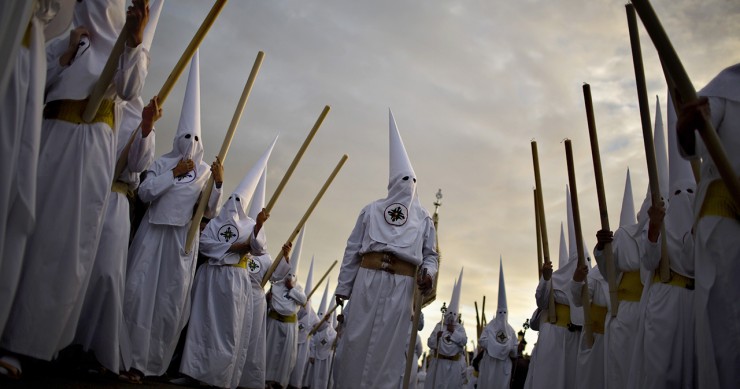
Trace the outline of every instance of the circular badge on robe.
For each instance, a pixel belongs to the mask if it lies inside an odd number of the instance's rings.
[[[196,179],[197,175],[196,171],[192,170],[184,175],[175,178],[175,184],[187,184],[194,181]]]
[[[505,344],[508,340],[508,337],[505,331],[501,330],[499,330],[496,334],[496,338],[497,342],[501,344]]]
[[[249,258],[249,259],[247,263],[247,267],[250,273],[259,273],[261,268],[260,263],[252,258]]]
[[[388,224],[396,226],[401,226],[405,224],[407,220],[408,214],[407,207],[399,203],[395,203],[390,205],[385,209],[384,214],[385,220]]]
[[[220,242],[229,243],[235,242],[239,237],[239,231],[234,225],[230,224],[224,224],[218,231],[218,239]]]

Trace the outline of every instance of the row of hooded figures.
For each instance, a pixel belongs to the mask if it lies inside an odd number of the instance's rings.
[[[272,260],[266,252],[265,170],[276,139],[271,143],[222,205],[223,167],[219,160],[205,164],[200,124],[198,52],[192,57],[183,106],[171,152],[154,158],[155,122],[163,115],[156,95],[146,106],[140,94],[148,71],[151,44],[163,1],[134,0],[126,10],[124,0],[76,1],[69,34],[46,43],[45,38],[59,8],[56,0],[3,3],[3,14],[16,16],[5,26],[0,105],[1,144],[0,243],[0,375],[21,379],[24,367],[55,359],[72,344],[93,355],[98,368],[131,382],[164,375],[177,353],[182,377],[220,387],[400,387],[405,379],[406,348],[410,339],[414,293],[429,294],[438,275],[435,226],[416,195],[416,177],[392,115],[389,120],[389,195],[364,206],[348,239],[332,299],[326,284],[323,302],[314,316],[309,300],[310,282],[302,287],[296,278],[304,230],[295,245],[285,243],[275,271],[267,277]],[[599,231],[594,256],[599,270],[577,265],[573,233],[567,251],[561,227],[560,267],[556,271],[546,262],[536,293],[537,309],[530,323],[540,333],[527,372],[526,387],[709,387],[736,387],[740,367],[736,275],[739,240],[737,210],[700,142],[681,144],[684,155],[702,156],[699,190],[687,162],[679,156],[669,107],[669,139],[663,171],[661,204],[645,203],[637,214],[626,200],[617,232]],[[463,351],[467,339],[459,313],[460,274],[446,313],[429,338],[425,387],[509,387],[517,337],[508,323],[505,293],[499,292],[498,314],[481,332],[473,360],[479,374],[468,374]],[[724,71],[699,93],[709,98],[705,106],[726,147],[736,151],[738,99],[738,65]],[[92,120],[83,119],[83,111],[125,23],[123,49],[114,75]],[[618,273],[620,303],[617,317],[611,317],[604,281],[603,248],[611,243]],[[194,207],[210,178],[214,180],[200,233],[189,249],[187,242]],[[577,304],[587,292],[592,305],[593,345],[582,342],[583,317]],[[147,206],[132,238],[129,197],[133,192]],[[670,281],[658,280],[655,271],[663,253],[670,258]],[[272,287],[265,297],[262,278],[269,278]],[[342,311],[336,325],[328,312]],[[738,153],[729,153],[737,173]],[[299,360],[308,360],[307,368],[295,368]],[[552,295],[556,312],[548,311]],[[664,135],[661,123],[655,142]],[[205,258],[197,268],[197,255]],[[294,372],[302,378],[291,382]]]

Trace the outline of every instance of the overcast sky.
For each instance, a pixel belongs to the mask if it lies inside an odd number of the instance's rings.
[[[600,225],[581,84],[589,82],[593,95],[611,224],[618,225],[626,168],[631,168],[636,207],[640,205],[648,183],[624,3],[616,1],[451,1],[231,0],[200,47],[202,124],[207,163],[216,156],[258,50],[265,51],[265,59],[226,160],[226,197],[278,132],[280,137],[268,165],[268,193],[270,197],[325,104],[332,109],[266,223],[271,253],[275,256],[342,155],[350,157],[308,222],[299,277],[304,282],[312,254],[316,260],[315,279],[335,260],[341,260],[348,237],[364,204],[385,196],[388,179],[388,108],[392,109],[418,179],[419,200],[432,212],[438,188],[443,194],[438,233],[442,253],[437,301],[424,309],[427,325],[422,333],[424,344],[439,314],[440,302],[449,300],[454,279],[465,266],[461,305],[469,340],[475,340],[475,302],[487,297],[486,314],[489,321],[495,314],[498,289],[498,257],[504,257],[510,323],[517,332],[535,308],[534,293],[537,282],[536,249],[532,188],[534,184],[530,139],[538,142],[551,257],[557,259],[560,221],[565,221],[565,186],[568,180],[562,138],[573,139],[582,223],[587,246],[592,248]],[[733,0],[653,0],[653,5],[698,90],[724,67],[740,62],[740,2]],[[143,98],[147,99],[159,89],[213,3],[200,0],[166,1],[151,52],[151,64]],[[187,69],[164,106],[164,117],[157,125],[157,156],[168,151],[178,121]],[[666,87],[653,46],[643,28],[641,38],[652,114],[658,94],[665,110]],[[528,331],[528,353],[537,335]],[[337,270],[331,276],[331,289],[336,285]],[[321,292],[312,297],[317,307]]]

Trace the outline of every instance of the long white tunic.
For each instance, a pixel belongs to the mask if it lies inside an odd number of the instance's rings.
[[[430,363],[425,384],[425,389],[448,388],[462,388],[466,365],[465,367],[464,347],[467,342],[467,338],[464,327],[458,323],[455,324],[454,332],[450,332],[438,322],[427,341],[427,345],[430,349]],[[438,358],[432,358],[436,355],[450,357],[458,356],[458,360],[454,360]],[[442,335],[438,338],[437,333],[442,330]]]
[[[414,246],[404,249],[380,243],[372,239],[366,231],[369,217],[367,205],[360,214],[347,243],[335,294],[350,296],[350,302],[344,312],[345,327],[337,348],[335,366],[333,370],[334,380],[337,388],[364,387],[397,387],[404,372],[405,364],[404,348],[407,341],[411,323],[410,316],[412,311],[411,304],[415,281],[414,277],[395,275],[379,270],[370,270],[360,267],[362,254],[370,252],[391,252],[403,260],[426,269],[433,278],[437,272],[437,254],[435,250],[435,231],[431,219],[425,218]]]
[[[247,350],[247,355],[239,386],[250,389],[261,389],[265,388],[266,352],[266,308],[267,304],[264,291],[261,285],[262,278],[272,262],[268,254],[251,258],[247,265],[252,285],[252,297],[253,309],[251,333]],[[273,274],[272,280],[276,281],[284,277],[290,267],[285,261],[281,261]]]
[[[602,388],[606,387],[606,369],[605,365],[606,349],[606,331],[608,331],[608,321],[610,317],[610,313],[606,313],[605,334],[593,333],[593,343],[591,348],[586,347],[584,336],[585,332],[582,331],[580,340],[577,360],[576,377],[576,388],[581,388],[585,389],[594,388]],[[592,269],[588,276],[588,287],[589,299],[594,304],[604,307],[609,307],[608,292],[608,285],[601,275],[597,273],[597,269]],[[581,306],[582,296],[583,282],[578,282],[572,281],[571,294],[571,298],[575,306]]]
[[[298,313],[298,345],[296,363],[291,373],[289,385],[298,388],[305,386],[307,376],[310,342],[308,337],[308,333],[319,320],[316,314],[309,304],[306,308],[301,308]]]
[[[110,192],[115,155],[115,134],[106,123],[77,124],[55,119],[43,119],[37,175],[36,224],[33,232],[28,239],[21,277],[13,307],[4,332],[1,347],[11,351],[49,361],[56,352],[70,344],[73,340],[100,237],[103,215]],[[97,54],[94,41],[79,55],[71,67],[62,67],[58,61],[68,44],[67,39],[61,39],[47,46],[47,85],[46,94],[48,100],[77,99],[88,95],[92,84],[68,82],[64,79],[78,77],[73,72],[92,69],[79,69],[75,64],[89,64],[84,57]],[[146,73],[148,59],[145,50],[140,46],[125,49],[112,85],[105,94],[106,98],[129,100],[139,95]],[[116,104],[116,117],[120,118],[120,105]]]
[[[640,319],[640,302],[620,300],[616,318],[608,318],[605,331],[606,345],[606,384],[608,389],[620,389],[625,387],[629,373],[631,357],[634,347]],[[617,272],[616,279],[618,285],[621,280],[623,273],[637,271],[641,272],[641,278],[643,285],[650,282],[651,273],[640,266],[641,258],[645,249],[638,243],[642,241],[641,235],[644,233],[636,234],[637,224],[624,228],[619,228],[614,234],[614,239],[612,243],[613,258]],[[598,264],[598,268],[604,278],[608,276],[603,269],[607,268],[606,260],[602,251],[594,249],[594,258]]]
[[[268,314],[267,323],[267,334],[266,341],[267,347],[265,380],[276,382],[285,387],[289,383],[290,375],[296,362],[297,350],[298,326],[297,322],[289,323],[270,318]],[[289,290],[285,286],[283,281],[279,281],[272,284],[272,296],[270,300],[270,309],[283,316],[289,316],[297,313],[301,305],[306,304],[306,297],[299,284]]]
[[[740,309],[737,303],[740,298],[740,290],[735,276],[740,273],[740,238],[740,220],[717,216],[704,216],[698,220],[695,230],[696,284],[695,297],[696,331],[696,346],[699,388],[734,388],[740,381],[740,331]],[[737,76],[740,72],[740,66],[733,65],[734,81],[720,79],[729,75],[720,75],[713,81],[722,82],[734,97],[703,90],[698,93],[709,98],[712,123],[723,146],[730,164],[736,175],[740,176],[740,130],[740,102],[737,96]],[[701,175],[696,201],[695,213],[698,217],[709,184],[720,177],[717,168],[697,133],[697,155],[702,158]]]
[[[209,258],[209,262],[198,270],[193,287],[193,298],[191,318],[188,325],[187,335],[180,367],[180,372],[200,381],[218,387],[236,388],[239,384],[246,360],[253,315],[251,280],[247,268],[231,266],[239,261],[240,255],[227,251],[234,241],[219,235],[214,237],[211,229],[207,228],[200,236],[200,252]],[[264,255],[266,247],[264,228],[255,236],[252,232],[235,241],[241,243],[250,235],[250,252],[256,255]]]
[[[644,291],[641,303],[642,317],[636,336],[636,344],[633,352],[627,388],[692,388],[694,384],[694,294],[692,290],[658,282],[654,282]],[[678,266],[693,269],[693,238],[688,231],[684,236],[682,247],[670,251],[671,267]],[[655,244],[645,239],[646,254],[643,258],[643,266],[654,271],[659,268],[660,254],[660,238]]]
[[[118,371],[122,366],[126,371],[130,366],[130,344],[126,342],[122,344],[123,303],[130,231],[130,212],[129,201],[125,193],[112,192],[109,198],[103,221],[101,236],[74,341],[73,343],[82,345],[84,350],[93,352],[98,362],[110,371]],[[128,188],[131,192],[138,187],[139,181],[138,173],[146,169],[154,161],[155,141],[155,134],[153,130],[145,139],[139,132],[128,153],[128,164],[117,180],[128,184]],[[141,98],[137,97],[124,105],[124,120],[117,133],[117,158],[119,158],[131,134],[139,124],[141,111],[144,106]]]
[[[191,287],[196,267],[196,259],[198,251],[198,239],[195,239],[190,254],[183,253],[190,222],[182,226],[151,223],[149,216],[161,204],[158,200],[177,185],[197,185],[202,190],[210,175],[209,168],[204,162],[198,168],[198,177],[189,182],[173,178],[171,171],[166,171],[157,177],[152,170],[140,185],[139,195],[142,200],[151,203],[129,249],[129,253],[124,301],[124,324],[131,346],[131,367],[147,375],[163,375],[171,360],[181,332],[189,318],[191,303]],[[206,216],[213,217],[222,191],[214,186],[206,212]],[[192,209],[201,190],[193,191],[193,198],[180,205],[185,209]]]
[[[324,389],[329,388],[329,383],[330,379],[329,375],[332,368],[333,352],[332,346],[335,344],[336,332],[331,326],[327,324],[325,329],[316,332],[310,340],[310,348],[309,357],[313,359],[313,363],[308,363],[310,381],[305,385],[312,389]]]
[[[4,231],[0,233],[0,334],[3,331],[14,299],[21,272],[27,237],[31,233],[35,220],[36,174],[41,126],[46,64],[44,45],[43,29],[40,21],[35,16],[31,20],[30,39],[29,46],[20,48],[17,56],[10,61],[11,65],[8,70],[12,72],[6,88],[0,94],[0,225]]]
[[[575,380],[577,364],[578,346],[580,338],[580,333],[548,322],[548,312],[543,311],[540,316],[538,341],[532,355],[525,387],[534,389],[541,388],[570,389],[575,387]],[[550,290],[550,283],[541,278],[536,293],[537,306],[542,310],[546,310],[548,306],[548,298]],[[571,315],[574,308],[570,303],[567,293],[560,289],[554,289],[555,302],[557,303],[571,306]]]
[[[497,323],[495,318],[485,327],[479,340],[479,346],[483,348],[483,354],[480,364],[479,373],[477,381],[479,387],[484,388],[508,388],[511,382],[512,362],[512,358],[516,358],[517,352],[517,338],[513,328],[507,322],[501,323]]]

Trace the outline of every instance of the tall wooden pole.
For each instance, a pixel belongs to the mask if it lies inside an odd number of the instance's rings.
[[[291,234],[286,243],[292,243],[300,231],[303,227],[320,200],[348,158],[349,157],[345,154],[340,160],[333,171],[328,178],[301,219],[296,227]],[[261,286],[264,287],[276,269],[278,264],[283,259],[282,251],[276,258],[266,272],[261,282]]]
[[[117,70],[121,54],[123,53],[126,42],[128,36],[128,32],[131,27],[127,21],[124,25],[113,47],[99,78],[94,86],[83,113],[82,118],[85,122],[90,123],[94,118],[103,100],[106,91],[110,85]]]
[[[631,4],[627,4],[626,9],[629,31],[637,88],[644,142],[651,195],[652,205],[655,206],[659,204],[661,200],[661,194],[659,184],[656,158],[651,127],[651,122],[646,83],[636,19],[635,11]],[[659,273],[661,282],[670,282],[670,263],[667,251],[665,228],[664,223],[661,227],[662,246]]]
[[[590,87],[590,84],[584,84],[583,89],[588,126],[594,170],[598,201],[601,224],[601,230],[610,231],[608,214],[600,154]],[[616,268],[613,256],[612,245],[611,242],[604,244],[603,252],[606,260],[607,280],[609,288],[609,292],[611,309],[611,316],[616,318],[619,305],[616,280]]]
[[[541,237],[542,241],[542,250],[544,263],[551,264],[548,239],[543,197],[539,165],[538,150],[536,140],[531,142],[535,179],[535,185],[537,197],[537,202]],[[548,314],[549,322],[554,324],[557,320],[555,308],[554,293],[552,287],[552,280],[550,280],[551,287],[550,290],[548,308]]]
[[[264,54],[261,50],[257,56],[236,108],[218,155],[219,162],[223,164],[224,162],[239,123],[244,109],[250,95],[254,82],[259,71],[264,58]],[[214,177],[211,175],[201,193],[196,211],[192,217],[186,240],[185,249],[185,253],[189,254],[199,228],[200,222],[206,210],[214,183]]]
[[[565,140],[566,157],[567,163],[571,198],[574,226],[576,237],[576,245],[578,253],[578,267],[586,266],[586,260],[584,254],[584,246],[582,238],[582,230],[580,220],[578,197],[577,191],[572,148],[570,140]],[[584,319],[583,328],[583,334],[585,342],[587,348],[591,348],[593,344],[593,325],[590,313],[590,299],[588,285],[588,278],[586,277],[581,291],[582,299],[581,303],[582,305]]]
[[[540,221],[538,206],[537,189],[533,189],[534,199],[535,221],[536,231],[537,253],[538,279],[542,277],[543,256],[542,249],[542,241]]]
[[[162,107],[174,85],[191,59],[223,8],[226,4],[227,0],[216,0],[215,3],[171,72],[157,95],[159,104]],[[132,133],[127,143],[124,147],[116,163],[113,179],[114,183],[126,167],[130,148],[142,125],[139,125]]]
[[[674,83],[678,101],[682,104],[686,104],[696,101],[698,97],[689,77],[649,1],[645,0],[632,0],[632,4],[639,15],[648,34],[652,40],[665,69]],[[740,205],[740,180],[737,176],[727,158],[727,154],[708,116],[704,114],[705,126],[699,133],[721,177],[735,201],[735,205]],[[676,105],[676,110],[680,109],[681,105]]]

